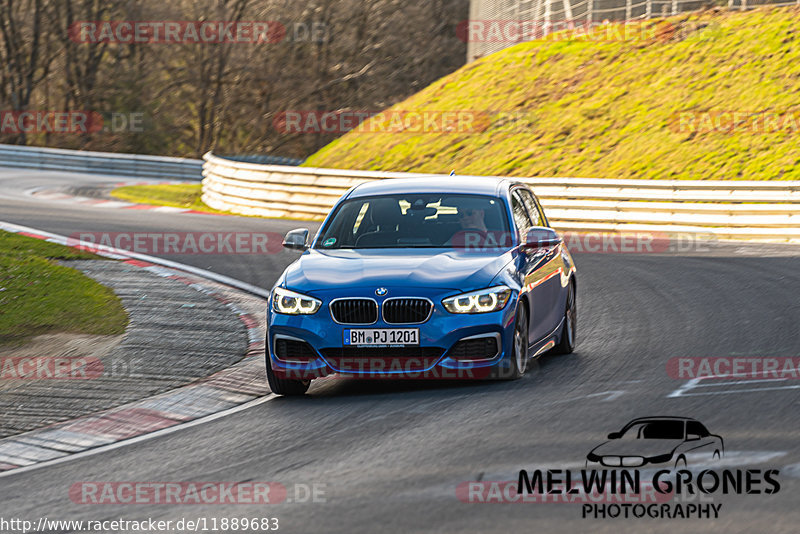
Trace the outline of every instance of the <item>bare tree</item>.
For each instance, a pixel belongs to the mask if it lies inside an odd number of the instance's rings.
[[[222,153],[257,153],[304,157],[331,141],[338,133],[291,134],[274,127],[275,118],[287,110],[327,111],[342,110],[375,111],[388,107],[463,64],[466,46],[456,35],[455,26],[467,16],[468,0],[171,0],[0,0],[0,98],[14,109],[55,105],[64,110],[147,113],[147,132],[106,132],[82,135],[61,134],[33,139],[61,146],[197,156],[210,149]],[[70,38],[76,22],[119,21],[224,21],[228,22],[267,21],[286,29],[284,37],[266,42],[238,42],[124,43]],[[31,142],[17,137],[14,142]]]
[[[28,110],[34,90],[48,74],[53,57],[51,48],[52,34],[46,24],[48,20],[46,12],[52,6],[49,0],[30,0],[24,1],[0,0],[0,35],[2,39],[2,55],[0,55],[0,99],[9,105],[14,112]],[[13,141],[25,144],[26,140],[25,132],[21,130]]]

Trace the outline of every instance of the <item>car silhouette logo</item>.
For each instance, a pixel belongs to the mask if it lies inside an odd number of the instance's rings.
[[[384,287],[380,287],[375,290],[375,294],[378,296],[385,296],[388,292],[388,290]]]
[[[667,465],[677,468],[686,467],[688,458],[704,461],[717,461],[724,455],[723,439],[719,436],[712,434],[697,420],[681,417],[648,417],[632,420],[621,431],[608,434],[608,441],[595,447],[587,456],[587,467],[598,466],[615,468],[638,467],[646,465]]]

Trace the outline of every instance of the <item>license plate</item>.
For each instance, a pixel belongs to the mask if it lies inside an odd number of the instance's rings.
[[[346,346],[415,346],[419,345],[419,328],[407,329],[345,329],[343,334],[343,344]]]

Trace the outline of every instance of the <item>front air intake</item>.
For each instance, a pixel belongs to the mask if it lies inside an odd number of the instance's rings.
[[[300,340],[290,338],[276,337],[274,345],[274,353],[277,359],[284,361],[307,362],[316,360],[318,356],[314,350],[307,342]]]
[[[483,337],[467,339],[463,339],[457,342],[449,352],[448,356],[453,359],[466,361],[477,360],[488,360],[494,358],[498,353],[498,345],[496,336]]]

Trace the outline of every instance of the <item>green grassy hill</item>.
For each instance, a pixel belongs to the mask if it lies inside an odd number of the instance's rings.
[[[635,39],[598,41],[575,35],[570,39],[523,43],[469,64],[393,107],[394,111],[464,111],[473,113],[475,128],[455,133],[361,132],[353,131],[326,146],[307,161],[305,166],[443,173],[455,169],[460,174],[531,176],[572,176],[606,178],[800,180],[800,117],[800,11],[796,8],[771,8],[745,12],[709,11],[654,22]],[[378,129],[379,116],[361,126],[372,131]],[[735,118],[741,121],[731,132],[730,125]],[[763,113],[747,119],[746,113]],[[741,112],[736,117],[721,112]]]

